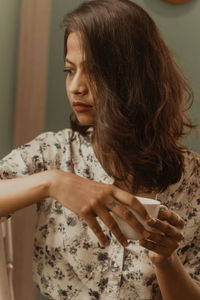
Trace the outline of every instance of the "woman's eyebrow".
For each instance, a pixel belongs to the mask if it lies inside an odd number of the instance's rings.
[[[68,63],[74,66],[76,66],[74,65],[76,64],[71,61],[66,57],[65,59],[65,63]],[[84,62],[85,64],[85,61],[83,61],[79,64],[82,65],[83,65]]]
[[[66,62],[72,65],[76,65],[72,62],[66,57],[65,59],[65,63]]]

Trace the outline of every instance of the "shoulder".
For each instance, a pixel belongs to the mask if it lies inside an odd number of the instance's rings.
[[[74,163],[78,162],[79,166],[84,153],[90,152],[85,149],[81,149],[87,145],[88,150],[91,145],[89,136],[82,136],[79,132],[75,132],[71,129],[64,129],[57,132],[51,132],[51,131],[42,133],[29,142],[13,150],[0,161],[0,178],[13,178],[17,176],[26,175],[38,172],[49,169],[62,169],[70,172],[73,168]]]
[[[54,148],[58,150],[64,147],[68,147],[72,145],[70,144],[73,144],[77,146],[82,142],[88,138],[83,136],[78,132],[74,131],[69,128],[67,128],[56,132],[52,131],[43,132],[37,136],[32,140],[19,147],[18,150],[23,151],[30,151],[31,148],[37,152],[39,148],[41,152],[42,151],[46,151],[49,149],[54,149]]]
[[[184,153],[184,169],[182,175],[181,180],[173,186],[171,187],[171,191],[175,191],[175,194],[181,197],[185,197],[186,198],[188,202],[192,203],[192,201],[196,202],[200,197],[200,156],[199,154],[187,149]]]
[[[168,187],[163,193],[159,194],[160,197],[165,203],[162,204],[171,205],[170,202],[172,199],[174,204],[177,201],[183,202],[192,203],[192,201],[198,201],[196,200],[200,198],[200,155],[188,149],[185,149],[184,154],[184,166],[181,178],[178,182],[169,186]]]
[[[180,191],[184,190],[187,191],[188,195],[189,195],[191,191],[195,192],[196,196],[198,194],[199,196],[200,192],[200,155],[188,149],[187,148],[184,152],[184,166],[182,174],[180,181],[173,185],[172,185],[170,189],[175,191],[176,190]]]
[[[184,154],[184,179],[186,180],[192,177],[194,178],[195,177],[199,178],[200,172],[200,154],[194,152],[190,150],[186,150]]]
[[[57,161],[66,160],[66,159],[70,160],[75,157],[78,162],[81,155],[82,156],[84,152],[88,150],[84,147],[91,148],[91,135],[89,131],[85,137],[77,131],[72,130],[67,128],[56,132],[46,132],[41,134],[37,137],[29,144],[24,145],[25,151],[32,152],[30,148],[34,149],[34,152],[41,153],[43,160],[48,161]]]
[[[90,145],[91,138],[91,134],[92,130],[90,129],[89,129],[86,136],[81,135],[78,131],[73,131],[72,129],[68,128],[55,132],[51,131],[50,131],[42,133],[35,138],[32,142],[43,143],[43,142],[51,144],[57,142],[61,144],[67,144],[76,142],[83,143],[87,143],[87,141]]]
[[[27,143],[24,145],[22,147],[27,145],[31,143],[53,143],[57,141],[62,143],[70,140],[73,134],[73,132],[72,130],[67,128],[56,132],[52,131],[50,131],[44,132],[40,134],[31,141],[32,142]]]

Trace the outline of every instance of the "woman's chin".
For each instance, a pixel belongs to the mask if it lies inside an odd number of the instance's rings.
[[[92,125],[90,126],[94,125],[94,117],[84,116],[80,116],[76,115],[78,120],[81,125],[85,126],[89,126]]]

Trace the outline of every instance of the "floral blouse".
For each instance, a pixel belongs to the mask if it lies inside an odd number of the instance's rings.
[[[105,300],[113,299],[126,300],[157,300],[162,298],[152,263],[148,257],[148,251],[139,245],[138,241],[130,241],[127,247],[123,248],[101,220],[99,221],[111,244],[107,247],[102,246],[92,231],[83,219],[66,208],[53,198],[47,198],[37,203],[37,219],[35,231],[33,262],[33,278],[41,293],[50,299],[57,300],[73,299],[82,300],[100,299]],[[91,143],[91,134],[85,138],[77,132],[73,132],[69,129],[65,129],[56,133],[51,132],[43,133],[32,141],[19,148],[14,150],[0,162],[0,179],[12,178],[31,174],[50,169],[61,169],[68,172],[72,172],[82,177],[109,184],[113,184],[113,179],[106,174],[95,156]],[[167,190],[157,196],[161,203],[180,215],[185,221],[184,238],[181,242],[178,254],[186,270],[195,281],[200,285],[200,155],[186,149],[185,156],[185,171],[180,181],[173,185],[169,186]]]

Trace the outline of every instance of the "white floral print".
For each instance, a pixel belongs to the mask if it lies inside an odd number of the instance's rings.
[[[70,299],[83,300],[101,299],[138,300],[157,300],[162,298],[153,267],[148,257],[148,251],[139,245],[138,241],[129,241],[128,248],[123,248],[104,224],[99,221],[111,244],[107,247],[102,246],[84,220],[63,206],[56,199],[46,198],[37,203],[37,221],[35,231],[33,262],[33,278],[41,293],[50,299],[57,300],[66,300]],[[6,179],[35,173],[50,169],[60,169],[100,182],[112,184],[114,180],[106,174],[95,156],[91,143],[91,134],[85,137],[69,129],[65,129],[56,133],[51,132],[43,133],[32,141],[17,149],[13,150],[10,154],[0,161],[0,179]],[[180,181],[170,186],[164,193],[158,194],[157,198],[170,209],[179,214],[185,221],[184,238],[181,242],[178,254],[186,270],[195,281],[200,285],[200,175],[200,156],[186,149],[185,154],[185,170]]]

